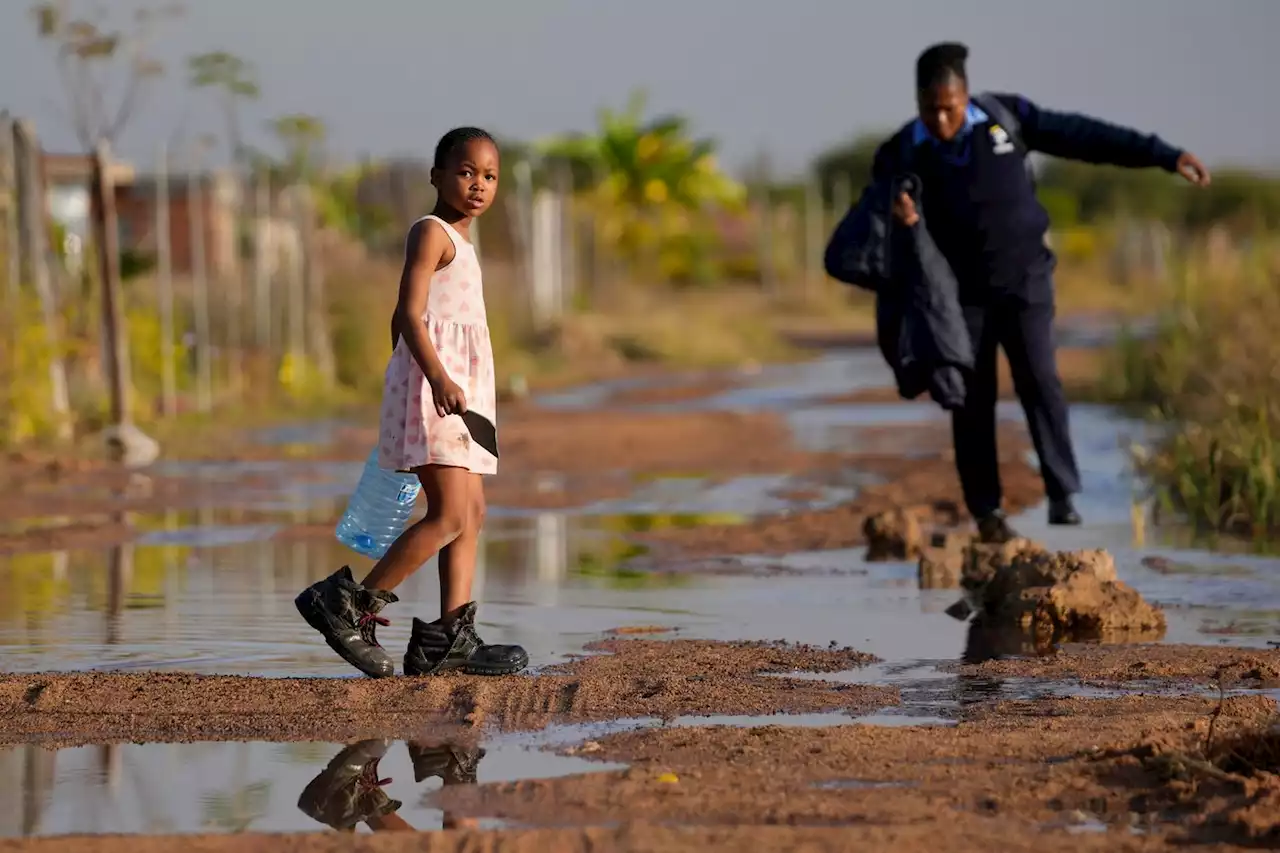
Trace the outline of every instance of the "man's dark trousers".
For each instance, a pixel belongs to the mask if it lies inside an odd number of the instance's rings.
[[[966,322],[975,350],[975,364],[963,409],[954,412],[952,422],[956,463],[967,507],[974,518],[981,518],[1001,507],[1002,494],[996,441],[996,406],[998,395],[997,348],[1005,350],[1016,393],[1021,401],[1050,501],[1066,499],[1080,490],[1079,476],[1069,430],[1067,403],[1055,360],[1052,264],[1031,271],[1017,292],[993,292],[979,303],[964,305]]]

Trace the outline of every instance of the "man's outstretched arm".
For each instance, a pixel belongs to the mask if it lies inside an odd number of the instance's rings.
[[[1018,95],[999,95],[1000,100],[1020,119],[1023,139],[1028,149],[1067,159],[1132,168],[1160,168],[1178,174],[1194,184],[1206,186],[1209,182],[1209,172],[1195,156],[1170,144],[1155,134],[1149,134],[1081,114],[1042,109],[1028,99]]]

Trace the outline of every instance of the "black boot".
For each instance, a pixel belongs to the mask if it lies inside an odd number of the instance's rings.
[[[978,519],[979,542],[986,544],[1003,544],[1017,537],[1016,533],[1008,523],[1006,515],[1000,510],[996,510]]]
[[[411,640],[404,659],[404,674],[409,675],[432,675],[455,669],[477,675],[500,675],[516,673],[528,665],[528,655],[522,647],[515,645],[485,645],[475,630],[476,603],[470,602],[445,621],[440,619],[429,623],[413,618]]]
[[[360,823],[395,812],[401,807],[402,803],[389,797],[381,788],[392,779],[379,779],[377,765],[392,742],[384,739],[370,739],[348,746],[330,761],[326,768],[309,783],[300,796],[297,807],[310,817],[339,831],[351,831]]]
[[[419,783],[437,775],[445,785],[458,784],[474,784],[477,780],[477,764],[485,756],[485,750],[477,746],[467,747],[444,744],[433,746],[407,742],[407,747],[414,770],[415,782]]]
[[[375,636],[376,626],[389,624],[387,620],[377,615],[386,604],[395,602],[399,599],[389,591],[367,589],[355,582],[350,569],[345,566],[328,578],[313,585],[297,596],[295,604],[302,617],[322,635],[330,647],[359,670],[371,677],[386,677],[394,674],[394,665],[391,657],[382,649]]]
[[[1049,501],[1048,519],[1049,525],[1062,526],[1078,526],[1082,524],[1082,519],[1069,497],[1064,499]]]

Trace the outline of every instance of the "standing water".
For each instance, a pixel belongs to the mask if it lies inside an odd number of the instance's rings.
[[[415,475],[380,469],[378,463],[378,450],[374,448],[367,460],[361,478],[335,531],[338,540],[356,552],[374,559],[380,559],[391,545],[401,534],[412,511],[421,487]]]

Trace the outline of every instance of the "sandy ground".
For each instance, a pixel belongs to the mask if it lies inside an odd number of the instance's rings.
[[[64,745],[134,740],[185,741],[208,739],[340,740],[374,735],[411,736],[435,725],[529,730],[553,724],[644,717],[668,720],[683,715],[733,714],[742,715],[828,711],[869,712],[898,703],[895,689],[791,678],[764,673],[827,672],[856,668],[874,659],[853,650],[747,642],[737,643],[613,638],[587,647],[596,654],[544,669],[537,676],[364,679],[274,679],[158,673],[0,676],[0,744],[38,739]]]
[[[1191,845],[1222,851],[1274,845],[1280,789],[1268,774],[1198,770],[1193,755],[1211,734],[1224,742],[1264,725],[1276,713],[1273,700],[1257,696],[1226,699],[1130,695],[1114,699],[1052,699],[979,703],[955,727],[884,727],[849,725],[818,729],[781,726],[643,729],[612,735],[566,750],[589,758],[626,762],[628,769],[512,783],[449,785],[431,796],[452,826],[480,817],[494,817],[539,829],[417,834],[389,832],[355,838],[334,832],[280,836],[60,839],[0,842],[0,851],[143,851],[180,845],[183,849],[215,851],[248,850],[490,851],[579,850],[879,850],[912,851],[1064,850],[1174,851]]]
[[[540,824],[553,812],[557,821],[589,826],[621,813],[657,823],[719,825],[741,823],[745,814],[758,825],[841,826],[854,834],[871,828],[932,826],[947,849],[984,839],[1001,850],[1000,836],[1054,836],[1052,829],[1095,822],[1112,828],[1111,842],[1140,831],[1166,841],[1255,841],[1242,812],[1251,798],[1243,792],[1235,802],[1176,803],[1171,785],[1144,756],[1184,754],[1204,738],[1213,715],[1219,738],[1269,719],[1276,709],[1270,698],[1242,697],[1219,704],[1208,699],[1129,696],[1117,699],[1066,699],[981,704],[955,727],[921,729],[854,725],[817,729],[786,727],[641,730],[613,735],[596,741],[590,756],[628,763],[628,770],[607,773],[608,784],[586,776],[508,784],[449,787],[437,799],[451,814],[496,816]],[[1164,825],[1176,815],[1182,826]]]
[[[943,838],[947,850],[1176,850],[1191,844],[1227,851],[1280,842],[1280,783],[1272,773],[1279,754],[1263,755],[1248,746],[1275,719],[1276,702],[1263,695],[1217,696],[1154,692],[1132,662],[1149,659],[1151,670],[1205,681],[1216,672],[1274,672],[1280,652],[1148,646],[1133,649],[1064,649],[1043,668],[998,664],[970,668],[978,677],[955,725],[890,727],[854,724],[819,728],[779,725],[639,728],[557,749],[571,755],[626,764],[627,769],[511,783],[446,785],[431,797],[453,824],[493,817],[534,829],[482,833],[380,834],[355,840],[334,833],[189,839],[60,839],[0,842],[0,851],[114,851],[162,849],[166,843],[196,850],[692,850],[699,845],[738,850],[934,850]],[[0,740],[40,738],[58,745],[121,739],[358,738],[376,713],[379,735],[404,736],[433,719],[432,734],[460,744],[474,739],[477,722],[506,727],[540,727],[554,720],[873,707],[893,699],[884,689],[756,676],[747,672],[834,671],[870,661],[849,649],[611,639],[595,649],[608,655],[581,659],[540,676],[478,679],[282,680],[154,675],[11,676],[0,681]],[[1109,698],[1020,698],[1001,679],[1010,672],[1029,678],[1048,673],[1129,681],[1131,689]],[[1210,765],[1199,755],[1236,756]]]
[[[759,825],[676,827],[640,821],[611,822],[609,827],[490,832],[446,831],[425,833],[395,832],[353,836],[345,833],[282,835],[214,836],[170,838],[82,837],[25,842],[0,840],[0,853],[153,853],[176,849],[196,853],[393,853],[602,853],[609,850],[636,853],[701,853],[710,850],[750,851],[754,853],[836,853],[874,850],[897,851],[936,851],[940,832],[947,833],[946,850],[961,853],[989,853],[994,850],[1016,853],[1096,852],[1141,853],[1179,849],[1160,839],[1088,834],[1024,834],[1019,827],[1009,827],[997,818],[971,818],[941,826],[935,820],[915,825],[889,826],[872,823],[833,827],[807,827]],[[1215,851],[1243,851],[1251,848],[1218,846]]]
[[[1224,687],[1280,687],[1280,649],[1248,650],[1219,647],[1162,644],[1144,645],[1070,647],[1069,652],[1046,657],[992,660],[960,669],[966,675],[992,677],[1025,677],[1055,679],[1075,679],[1092,683],[1108,684],[1139,681],[1156,684],[1212,684]]]

